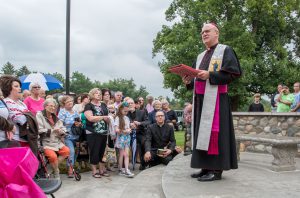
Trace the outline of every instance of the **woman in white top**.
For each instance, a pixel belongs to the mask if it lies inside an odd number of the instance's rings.
[[[8,118],[8,120],[11,120],[14,124],[16,128],[16,130],[14,134],[12,139],[20,142],[21,146],[24,146],[29,147],[29,145],[26,140],[20,137],[19,134],[19,128],[18,124],[20,125],[24,125],[27,121],[26,117],[24,116],[23,112],[29,112],[29,111],[26,105],[20,100],[22,96],[21,93],[21,83],[19,79],[13,76],[5,75],[0,78],[0,83],[1,89],[3,93],[4,98],[4,102],[6,103],[9,113]]]

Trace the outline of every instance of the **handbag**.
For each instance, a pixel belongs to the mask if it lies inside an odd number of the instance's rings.
[[[106,145],[105,154],[103,158],[103,162],[104,161],[107,163],[113,164],[117,162],[116,152],[115,148],[110,148],[108,145],[108,136],[107,134],[107,138]]]
[[[71,131],[72,135],[79,136],[81,136],[83,134],[83,130],[82,127],[78,127],[74,125],[76,124],[73,124],[71,127]]]
[[[106,152],[106,162],[108,163],[112,163],[110,164],[116,163],[116,153],[115,148],[109,148],[107,145]]]

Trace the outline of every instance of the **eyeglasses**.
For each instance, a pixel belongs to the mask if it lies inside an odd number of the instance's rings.
[[[164,115],[156,115],[156,117],[164,117]]]
[[[47,107],[52,108],[56,108],[56,106],[52,105],[47,105]]]
[[[32,88],[38,89],[42,88],[39,86],[33,86]]]

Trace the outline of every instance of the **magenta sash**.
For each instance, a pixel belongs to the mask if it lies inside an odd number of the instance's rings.
[[[220,101],[219,100],[219,94],[222,93],[227,93],[228,88],[227,85],[218,85],[218,92],[216,100],[216,106],[215,108],[213,121],[211,129],[211,134],[209,146],[208,150],[208,154],[211,155],[217,155],[219,154],[218,143],[218,137],[220,129],[220,125],[219,108]],[[203,94],[205,93],[205,89],[206,81],[196,81],[195,84],[195,93],[198,94]]]

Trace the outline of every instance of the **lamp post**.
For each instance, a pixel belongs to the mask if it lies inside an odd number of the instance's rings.
[[[66,94],[69,95],[70,91],[70,12],[71,0],[67,0],[66,11],[66,84]]]

